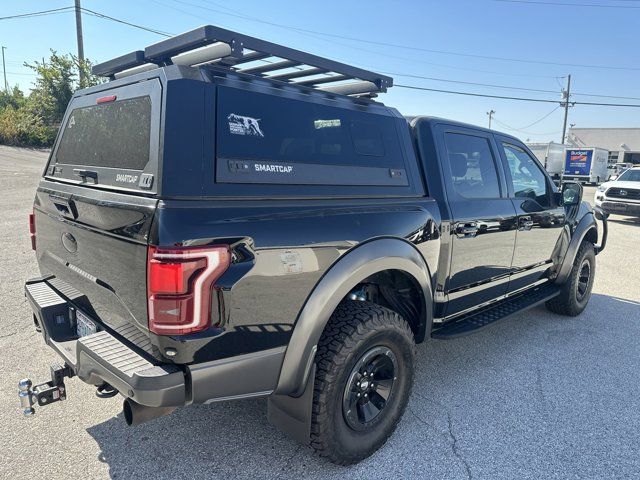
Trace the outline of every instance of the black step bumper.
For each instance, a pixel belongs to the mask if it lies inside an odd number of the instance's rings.
[[[74,321],[74,306],[58,291],[49,284],[45,277],[28,281],[25,286],[25,294],[32,308],[36,326],[41,329],[45,342],[63,358],[65,362],[81,380],[93,385],[108,383],[118,390],[121,394],[134,400],[139,404],[153,407],[186,405],[187,401],[184,372],[180,367],[172,365],[157,365],[105,330],[78,338]]]

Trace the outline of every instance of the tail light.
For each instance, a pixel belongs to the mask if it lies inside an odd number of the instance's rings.
[[[166,248],[150,246],[148,250],[147,282],[148,298],[149,330],[160,335],[182,335],[202,331],[211,325],[211,295],[215,283],[229,266],[231,257],[228,246],[184,248]]]
[[[36,232],[35,217],[35,213],[33,212],[29,214],[29,231],[31,243],[32,250],[36,250]]]

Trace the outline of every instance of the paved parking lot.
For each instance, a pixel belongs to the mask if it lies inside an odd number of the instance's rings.
[[[92,388],[75,379],[68,381],[69,399],[41,410],[32,418],[21,417],[17,401],[17,381],[27,375],[40,382],[48,376],[48,364],[57,359],[32,328],[30,310],[23,296],[23,281],[38,272],[27,234],[27,217],[46,153],[0,147],[0,229],[3,246],[0,256],[0,414],[0,478],[34,475],[46,478],[310,478],[627,478],[640,476],[640,255],[640,221],[611,216],[609,247],[599,257],[594,294],[586,312],[574,320],[556,316],[541,307],[465,338],[449,341],[431,341],[420,346],[416,380],[409,407],[395,435],[375,456],[351,468],[336,467],[316,457],[308,448],[296,444],[266,422],[266,401],[257,400],[183,408],[169,416],[132,429],[123,423],[120,399],[97,400]],[[586,196],[592,200],[594,188],[586,188]]]

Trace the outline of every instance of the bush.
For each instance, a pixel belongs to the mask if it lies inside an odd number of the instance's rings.
[[[0,113],[0,144],[18,146],[41,147],[51,146],[55,138],[57,128],[45,125],[41,118],[31,112],[27,106],[23,106],[17,109],[12,106],[6,106]]]

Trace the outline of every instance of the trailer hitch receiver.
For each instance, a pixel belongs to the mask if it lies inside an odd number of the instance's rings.
[[[59,401],[66,399],[66,388],[64,382],[65,377],[73,377],[75,372],[67,365],[62,366],[57,364],[51,366],[51,380],[47,382],[39,384],[32,388],[32,381],[28,378],[20,380],[18,388],[18,393],[22,410],[24,415],[33,415],[35,412],[34,405],[44,406]]]

